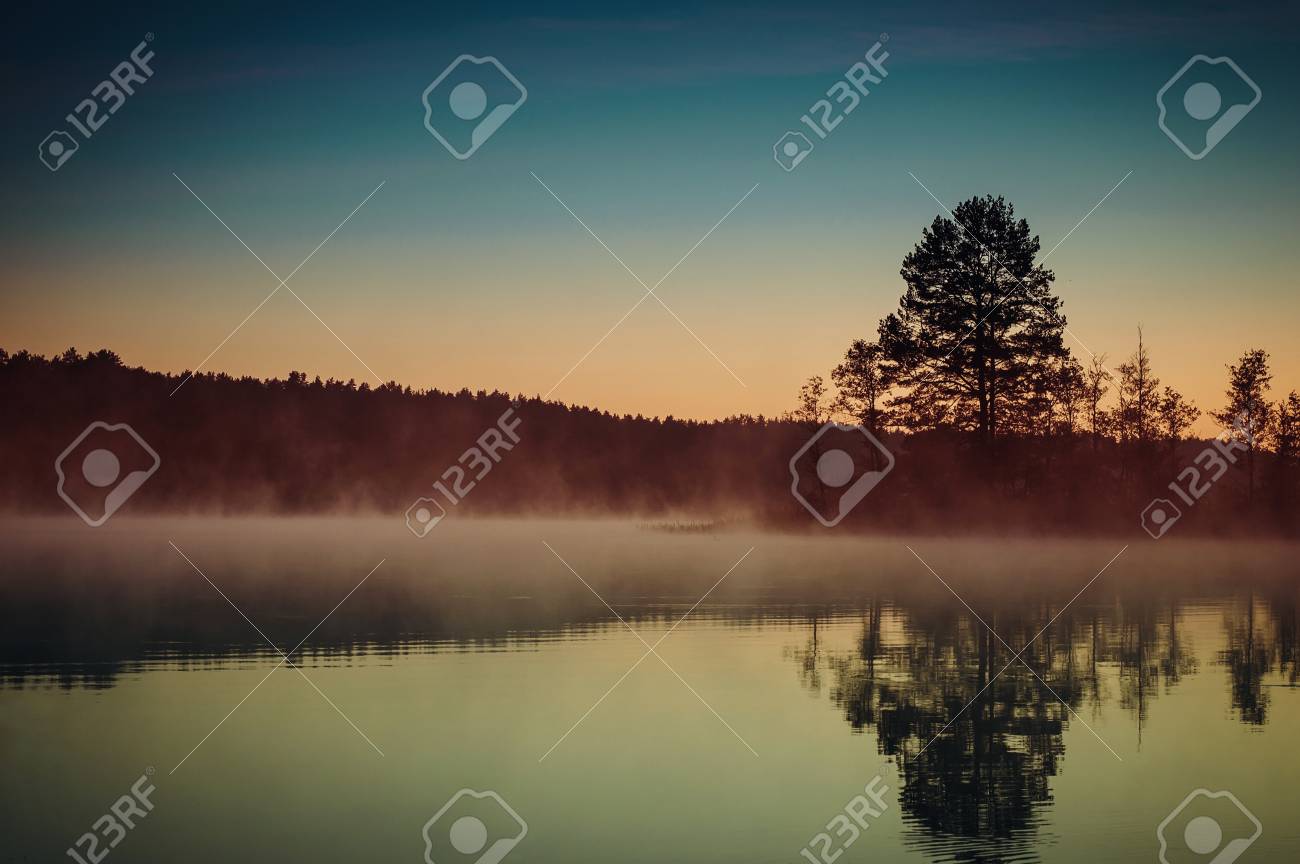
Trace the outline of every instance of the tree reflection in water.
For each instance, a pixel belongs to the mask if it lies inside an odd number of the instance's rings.
[[[1270,699],[1269,689],[1276,686],[1296,687],[1298,682],[1297,653],[1297,597],[1283,592],[1275,592],[1261,599],[1252,591],[1223,615],[1227,646],[1220,656],[1220,662],[1229,667],[1231,684],[1231,704],[1241,722],[1262,727],[1266,722]],[[1276,669],[1281,680],[1265,682],[1265,678]]]
[[[1153,700],[1199,670],[1185,623],[1186,611],[1180,601],[1144,599],[1067,609],[1053,622],[1058,609],[1045,604],[1024,609],[1005,606],[983,618],[1016,651],[1028,643],[1021,662],[990,630],[958,606],[905,608],[875,598],[862,606],[860,631],[852,650],[838,652],[825,646],[826,615],[809,619],[810,636],[804,649],[791,652],[804,685],[820,693],[825,670],[831,700],[855,732],[874,731],[880,753],[895,762],[900,779],[899,801],[910,835],[904,840],[935,860],[969,862],[1037,860],[1044,810],[1052,801],[1051,780],[1062,768],[1065,754],[1063,734],[1071,722],[1098,716],[1104,704],[1115,703],[1131,716],[1140,736]],[[1281,673],[1280,687],[1297,685],[1297,602],[1284,592],[1264,603],[1253,597],[1226,606],[1221,662],[1229,668],[1230,703],[1245,724],[1265,723],[1270,674]]]

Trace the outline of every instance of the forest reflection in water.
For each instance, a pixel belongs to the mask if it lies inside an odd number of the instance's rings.
[[[376,536],[373,527],[347,538],[326,524],[191,528],[152,524],[87,546],[65,547],[43,531],[5,538],[8,564],[0,589],[0,690],[102,689],[157,671],[212,671],[278,660],[278,655],[169,545],[171,537],[281,648],[295,646],[387,551],[386,564],[291,657],[295,665],[365,670],[448,653],[541,652],[558,645],[595,651],[627,630],[596,597],[548,554],[539,537],[552,542],[636,631],[672,628],[693,607],[683,630],[707,631],[733,643],[750,633],[778,633],[782,646],[765,663],[839,713],[850,731],[863,734],[895,769],[905,830],[899,843],[931,860],[982,862],[1040,858],[1069,739],[1073,758],[1095,763],[1140,754],[1151,708],[1194,678],[1223,680],[1223,686],[1191,698],[1185,711],[1230,714],[1239,728],[1267,729],[1275,699],[1296,700],[1298,583],[1293,546],[1247,547],[1230,544],[1148,545],[1130,550],[1096,578],[1123,543],[1107,541],[985,543],[957,540],[878,540],[841,543],[742,535],[668,538],[630,526],[570,525],[463,526],[436,547]],[[1116,707],[1137,737],[1122,741],[1097,718]],[[753,554],[695,608],[721,574],[752,545]]]
[[[981,622],[963,607],[901,608],[886,600],[874,600],[856,613],[860,621],[851,651],[824,648],[819,632],[843,613],[811,614],[807,642],[788,652],[806,689],[826,694],[855,732],[874,731],[880,753],[896,762],[902,782],[899,803],[915,830],[911,843],[944,860],[967,861],[1035,859],[1040,809],[1052,802],[1051,782],[1065,757],[1064,731],[1075,722],[1095,736],[1100,758],[1121,758],[1087,723],[1107,702],[1120,705],[1136,728],[1139,748],[1151,703],[1207,663],[1225,670],[1230,684],[1223,700],[1241,725],[1262,728],[1268,721],[1272,688],[1297,688],[1297,612],[1300,596],[1293,584],[1280,584],[1261,596],[1249,585],[1238,595],[1182,601],[1172,596],[1126,603],[1109,590],[1110,603],[1086,602],[1059,615],[1053,608],[999,608]],[[1197,642],[1222,645],[1209,656],[1197,653]]]

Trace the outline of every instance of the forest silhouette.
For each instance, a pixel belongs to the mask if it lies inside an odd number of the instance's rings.
[[[827,379],[815,374],[801,389],[794,410],[775,418],[743,415],[712,421],[634,416],[500,392],[417,390],[393,381],[378,387],[291,373],[268,380],[209,372],[172,374],[126,366],[112,350],[44,356],[0,349],[0,393],[12,419],[0,433],[0,450],[9,468],[0,484],[0,507],[34,513],[59,509],[51,467],[62,450],[93,420],[129,424],[162,456],[162,468],[129,506],[136,512],[233,514],[249,513],[403,512],[513,404],[521,440],[454,510],[477,515],[610,515],[738,521],[791,529],[818,527],[790,494],[790,457],[827,421],[856,424],[873,432],[897,459],[895,469],[843,523],[845,532],[1132,533],[1146,504],[1172,495],[1170,483],[1187,471],[1207,444],[1188,433],[1204,409],[1236,443],[1237,458],[1180,522],[1178,533],[1294,533],[1300,463],[1300,398],[1294,390],[1273,402],[1268,352],[1252,347],[1227,368],[1224,404],[1200,409],[1160,379],[1138,328],[1134,353],[1111,370],[1104,355],[1078,360],[1067,346],[1063,300],[1052,291],[1055,274],[1041,265],[1039,239],[1001,196],[971,198],[927,227],[899,271],[906,287],[896,310],[878,323],[875,339],[856,339]]]

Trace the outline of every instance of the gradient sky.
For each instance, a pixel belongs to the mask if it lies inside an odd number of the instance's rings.
[[[1296,144],[1300,134],[1294,67],[1300,13],[1294,3],[1215,9],[1208,3],[1114,4],[1046,13],[1036,3],[976,10],[963,3],[623,5],[585,3],[407,4],[346,11],[318,4],[231,4],[195,11],[140,5],[42,8],[11,20],[5,63],[0,347],[41,352],[112,347],[129,363],[173,371],[195,367],[276,285],[276,281],[178,182],[180,177],[283,277],[383,180],[386,184],[288,283],[367,365],[358,361],[289,293],[281,289],[204,367],[239,374],[284,376],[290,369],[360,381],[377,375],[419,387],[492,389],[545,394],[640,297],[644,290],[532,177],[535,172],[647,283],[652,285],[757,182],[755,191],[660,287],[657,294],[747,384],[742,387],[660,304],[647,300],[551,394],[552,398],[633,413],[705,418],[788,410],[803,378],[829,372],[853,337],[869,337],[900,297],[900,261],[940,209],[909,171],[950,207],[971,194],[1004,193],[1050,250],[1125,174],[1133,173],[1050,257],[1072,332],[1114,366],[1133,350],[1141,323],[1159,375],[1207,410],[1220,408],[1227,364],[1251,346],[1273,353],[1277,391],[1300,387]],[[1188,160],[1156,126],[1155,92],[1192,54],[1230,55],[1263,89],[1262,101],[1205,160]],[[423,127],[422,90],[460,53],[497,56],[528,88],[528,102],[469,161],[454,160]],[[890,76],[791,174],[774,164],[771,145],[885,32]],[[149,31],[157,73],[55,174],[36,160],[37,145]]]

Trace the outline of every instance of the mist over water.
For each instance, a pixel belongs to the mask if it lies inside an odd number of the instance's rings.
[[[238,4],[205,15],[183,5],[37,6],[11,14],[7,100],[0,271],[0,864],[896,864],[1296,864],[1300,853],[1300,363],[1294,77],[1300,3],[961,4],[757,3],[625,7],[612,3]]]
[[[789,861],[878,772],[890,789],[887,809],[845,856],[845,861],[1153,861],[1155,827],[1192,788],[1231,788],[1267,827],[1250,860],[1294,861],[1284,790],[1300,780],[1300,763],[1288,739],[1300,716],[1297,694],[1297,558],[1294,544],[1094,540],[978,541],[929,537],[841,539],[615,521],[447,519],[425,538],[413,538],[399,519],[119,519],[97,532],[66,519],[8,521],[0,532],[0,704],[3,831],[21,856],[55,860],[147,765],[155,767],[157,811],[129,839],[132,861],[421,859],[420,827],[457,788],[496,789],[528,822],[529,861],[579,861],[604,848],[626,861]],[[212,826],[242,812],[256,828],[236,836]]]

